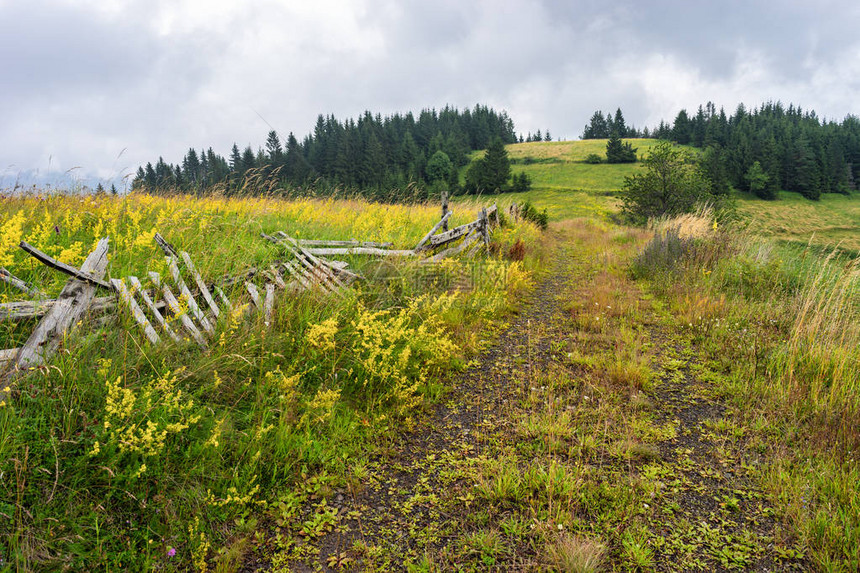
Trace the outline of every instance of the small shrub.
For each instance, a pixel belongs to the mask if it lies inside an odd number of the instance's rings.
[[[601,164],[603,161],[602,157],[597,154],[593,153],[586,156],[586,157],[584,161],[585,163],[590,164]]]
[[[525,172],[521,172],[517,174],[514,174],[512,178],[511,191],[514,192],[525,192],[530,190],[532,186],[532,180]]]
[[[677,228],[668,228],[665,233],[656,233],[652,239],[634,260],[631,267],[635,277],[652,278],[664,274],[672,274],[680,270],[680,263],[686,259],[692,250],[692,240],[681,238]]]
[[[626,531],[622,540],[622,555],[627,566],[633,570],[651,569],[654,565],[654,560],[653,549],[647,544],[647,532],[642,528],[637,527]]]
[[[524,219],[534,223],[542,230],[546,230],[548,226],[548,215],[546,209],[539,211],[529,202],[522,203],[521,214]]]

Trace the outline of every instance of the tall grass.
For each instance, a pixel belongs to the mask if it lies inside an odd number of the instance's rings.
[[[837,248],[824,255],[811,246],[801,250],[784,245],[776,245],[730,228],[712,232],[713,224],[706,212],[695,217],[665,222],[633,264],[633,271],[667,296],[682,328],[692,329],[723,387],[737,404],[737,412],[756,436],[750,444],[754,451],[766,452],[761,476],[766,486],[782,501],[783,516],[808,548],[813,562],[822,570],[856,570],[860,565],[860,483],[856,478],[856,454],[860,445],[860,261]],[[706,231],[681,237],[682,226]],[[825,527],[822,518],[824,513],[830,516]]]

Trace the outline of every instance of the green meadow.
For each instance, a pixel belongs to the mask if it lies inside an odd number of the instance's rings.
[[[587,164],[584,159],[592,153],[605,157],[606,139],[574,141],[518,143],[506,146],[514,173],[525,172],[532,180],[532,189],[524,193],[503,193],[490,198],[506,208],[513,203],[529,202],[539,209],[546,209],[551,222],[580,217],[608,217],[617,210],[618,201],[615,196],[627,177],[642,169],[641,160],[634,164]],[[795,193],[782,191],[776,201],[764,201],[745,193],[736,194],[738,214],[752,233],[790,243],[812,244],[823,247],[838,245],[845,250],[860,251],[860,202],[857,195],[824,194],[820,201],[810,201]],[[633,139],[632,143],[640,160],[658,143],[656,139]],[[457,200],[478,205],[487,203],[487,198],[462,197]]]

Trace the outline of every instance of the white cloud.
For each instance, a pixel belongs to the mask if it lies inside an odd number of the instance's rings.
[[[531,0],[461,2],[455,1],[386,0],[289,2],[270,0],[239,2],[193,0],[31,0],[25,3],[0,0],[0,74],[7,87],[0,95],[0,168],[64,171],[79,164],[84,171],[106,178],[161,156],[178,163],[188,147],[210,147],[225,155],[232,143],[261,145],[271,124],[283,136],[293,130],[300,138],[311,130],[318,113],[352,117],[367,109],[384,114],[452,104],[461,107],[482,103],[508,110],[520,132],[550,129],[554,135],[575,139],[594,110],[623,109],[628,122],[641,126],[672,119],[682,106],[691,110],[710,99],[730,112],[739,101],[752,106],[772,98],[797,103],[834,118],[854,111],[860,68],[860,48],[852,38],[850,21],[859,9],[845,2],[828,2],[826,10],[796,2],[776,12],[765,2],[732,2],[717,6],[663,1],[647,6],[625,0],[611,4],[583,0],[571,3]]]

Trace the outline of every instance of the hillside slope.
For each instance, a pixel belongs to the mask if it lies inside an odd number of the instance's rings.
[[[547,209],[550,220],[556,221],[585,216],[607,218],[616,211],[618,202],[614,195],[622,187],[625,178],[643,169],[641,161],[634,164],[587,164],[584,160],[590,153],[605,157],[606,140],[583,140],[579,141],[519,143],[506,146],[514,173],[524,172],[532,178],[533,189],[525,193],[504,193],[490,198],[503,206],[529,201],[539,209]],[[860,195],[823,194],[820,201],[810,201],[795,193],[782,191],[777,201],[765,201],[745,193],[736,193],[739,217],[750,223],[750,229],[756,234],[805,245],[811,243],[822,246],[838,245],[850,251],[860,252]],[[653,139],[628,139],[637,150],[637,155],[641,160],[658,141]],[[477,205],[488,200],[483,198],[462,197],[457,200]]]

